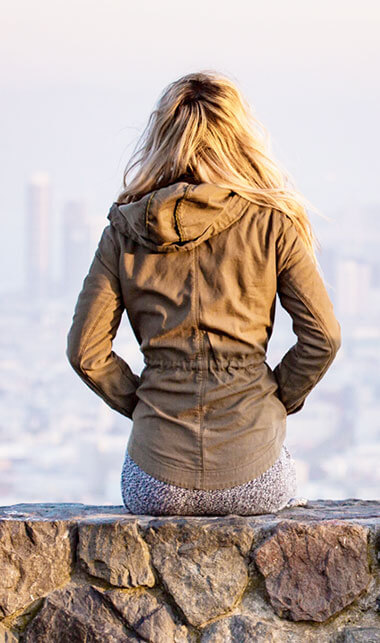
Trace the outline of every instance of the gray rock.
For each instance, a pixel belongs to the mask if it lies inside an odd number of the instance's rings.
[[[296,507],[280,510],[276,515],[277,522],[285,520],[305,521],[322,520],[330,520],[349,521],[358,522],[363,521],[367,526],[371,525],[380,527],[380,500],[368,500],[352,498],[341,500],[328,500],[324,499],[308,500],[307,507]],[[263,515],[261,519],[268,522],[268,516]]]
[[[285,508],[274,514],[266,514],[249,516],[245,518],[250,524],[258,526],[262,524],[267,525],[271,522],[277,523],[285,519],[298,521],[338,519],[344,521],[360,521],[380,527],[380,500],[367,500],[355,498],[350,498],[342,500],[328,500],[324,499],[308,500],[307,507],[297,507]],[[14,505],[0,506],[0,519],[8,519],[24,521],[29,520],[38,520],[42,519],[51,521],[64,520],[81,521],[85,519],[96,520],[100,522],[112,517],[116,519],[129,519],[133,521],[136,517],[128,513],[123,505],[88,505],[80,503],[19,503]],[[151,517],[142,515],[138,516],[139,522],[149,521]]]
[[[127,513],[124,506],[116,505],[88,505],[81,503],[58,502],[52,503],[19,503],[11,505],[0,506],[0,519],[5,520],[19,520],[24,522],[26,520],[33,520],[64,521],[80,521],[87,518],[96,519],[101,521],[106,519],[111,516],[122,518],[132,515]]]
[[[62,590],[57,590],[49,595],[45,600],[42,608],[26,628],[23,639],[23,643],[41,643],[59,641],[59,643],[116,643],[141,641],[141,639],[133,634],[128,632],[121,622],[103,600],[101,593],[91,586],[80,586],[76,587],[67,587]]]
[[[216,621],[205,629],[201,638],[201,643],[273,643],[276,641],[285,641],[273,635],[273,628],[269,625],[262,622],[253,617],[238,614]]]
[[[370,627],[366,627],[344,628],[338,635],[334,640],[334,643],[380,643],[380,625],[379,628]]]
[[[191,640],[188,636],[186,626],[176,624],[175,618],[171,608],[163,602],[145,590],[138,589],[134,591],[120,590],[106,590],[104,594],[114,607],[120,614],[125,622],[138,634],[151,643],[184,643]]]
[[[84,522],[79,525],[79,540],[77,554],[80,566],[90,574],[103,579],[116,586],[122,587],[153,586],[156,581],[150,563],[150,555],[148,547],[138,532],[136,521],[109,520],[102,523],[94,522]]]
[[[248,555],[253,539],[253,531],[246,522],[238,517],[232,519],[201,521],[173,518],[170,522],[161,520],[151,521],[145,535],[146,540],[151,548],[153,563],[160,575],[166,589],[170,593],[190,624],[194,626],[198,626],[230,610],[240,598],[248,582],[247,562],[244,557]]]
[[[10,520],[1,520],[0,525],[0,618],[3,618],[24,607],[67,581],[71,572],[75,553],[74,535],[75,527],[61,521],[48,522],[44,521],[28,521],[22,522]]]
[[[254,552],[254,561],[265,578],[265,584],[272,606],[278,615],[296,621],[301,620],[324,621],[347,606],[367,587],[371,580],[367,554],[367,539],[368,529],[357,525],[343,523],[336,521],[327,521],[323,523],[301,523],[286,521],[275,527],[273,535]]]

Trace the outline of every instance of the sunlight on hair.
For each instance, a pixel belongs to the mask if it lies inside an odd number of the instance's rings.
[[[198,183],[212,183],[231,190],[259,206],[276,209],[289,216],[310,253],[314,262],[317,266],[314,243],[319,250],[320,244],[313,232],[307,212],[307,208],[328,219],[297,190],[290,175],[273,157],[269,133],[252,111],[249,104],[236,84],[227,76],[212,70],[207,70],[185,75],[169,84],[162,93],[124,171],[123,189],[118,198],[118,203],[128,203],[139,199],[146,194],[180,180]]]

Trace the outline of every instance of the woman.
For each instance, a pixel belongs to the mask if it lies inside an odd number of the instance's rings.
[[[158,515],[207,515],[268,513],[306,501],[296,498],[295,464],[284,444],[287,415],[301,411],[306,397],[329,368],[341,344],[341,330],[317,267],[311,227],[305,208],[306,200],[290,185],[288,176],[270,157],[267,132],[255,117],[234,82],[214,71],[189,74],[171,83],[163,92],[124,174],[124,188],[108,214],[109,224],[105,227],[77,302],[67,344],[67,357],[78,374],[109,406],[133,420],[120,482],[124,506],[132,513]],[[297,340],[273,371],[265,360],[275,315],[276,292],[292,319]],[[143,353],[145,366],[140,376],[133,373],[127,363],[111,349],[124,309]]]

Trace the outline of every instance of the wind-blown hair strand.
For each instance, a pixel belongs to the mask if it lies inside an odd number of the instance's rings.
[[[138,200],[144,195],[179,180],[191,179],[195,183],[206,182],[229,188],[255,204],[277,209],[291,217],[313,260],[317,265],[314,243],[319,247],[319,242],[314,235],[307,212],[307,208],[319,212],[295,187],[290,175],[274,159],[270,149],[270,137],[265,127],[253,113],[249,104],[236,84],[226,76],[214,71],[204,71],[185,75],[169,84],[162,93],[124,171],[123,188],[117,199],[117,203],[128,203]]]

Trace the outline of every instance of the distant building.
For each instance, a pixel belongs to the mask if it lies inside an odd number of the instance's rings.
[[[366,262],[348,258],[343,258],[337,262],[337,307],[339,315],[346,315],[352,317],[364,318],[370,314],[371,306],[371,268],[370,264]]]
[[[27,186],[26,193],[26,274],[25,283],[28,293],[40,298],[46,297],[48,293],[50,280],[50,262],[51,230],[51,191],[49,175],[45,173],[40,172],[32,175]]]
[[[86,206],[84,201],[76,201],[72,200],[65,203],[63,214],[62,237],[63,249],[63,288],[66,293],[71,294],[80,290],[83,281],[89,268],[92,245],[92,239],[91,228],[86,216]]]
[[[322,245],[322,249],[321,254],[317,253],[317,257],[322,269],[322,277],[327,288],[329,296],[335,306],[336,304],[337,295],[336,291],[337,267],[338,258],[336,250],[333,246]]]

